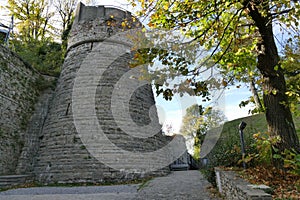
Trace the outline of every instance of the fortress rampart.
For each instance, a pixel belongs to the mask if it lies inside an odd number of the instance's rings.
[[[110,167],[96,159],[89,151],[83,143],[74,123],[73,102],[72,95],[75,80],[82,66],[96,66],[97,70],[102,70],[103,74],[99,79],[95,96],[95,107],[97,118],[102,130],[114,145],[127,151],[140,152],[150,152],[155,150],[166,144],[167,140],[161,133],[146,139],[136,138],[129,135],[120,128],[117,124],[112,113],[112,93],[116,83],[124,74],[130,70],[129,63],[133,56],[130,50],[132,42],[123,34],[126,29],[141,27],[140,22],[133,18],[129,12],[114,8],[101,6],[95,7],[85,6],[81,3],[78,8],[75,20],[71,30],[68,45],[68,51],[65,60],[49,112],[44,127],[38,155],[33,172],[36,178],[40,182],[45,183],[62,182],[60,183],[73,182],[100,182],[111,181],[116,182],[129,180],[139,178],[150,175],[167,173],[165,168],[152,173],[135,172],[129,173],[125,171],[133,162],[142,165],[150,165],[140,158],[130,159],[124,159],[121,161],[113,156],[107,162],[117,164],[121,170],[117,170]],[[138,88],[129,99],[129,114],[134,122],[140,126],[150,123],[149,113],[150,109],[155,103],[151,86],[149,84]],[[82,88],[81,95],[76,97],[81,103],[88,97],[83,94],[87,88]],[[112,155],[113,148],[105,148],[99,153]],[[92,126],[87,125],[86,128],[89,132],[97,134]],[[126,115],[123,113],[119,113],[122,122],[126,123]],[[93,73],[85,74],[87,80],[95,78]],[[121,49],[128,53],[116,56],[116,54]],[[78,114],[84,114],[88,111],[83,108]],[[126,97],[126,94],[119,96],[121,99]],[[157,114],[155,110],[155,116],[158,124]],[[101,44],[101,48],[96,47]]]
[[[25,175],[40,183],[82,183],[121,182],[149,176],[163,175],[169,172],[168,164],[183,152],[179,143],[168,146],[174,138],[168,138],[162,135],[158,119],[152,88],[149,83],[136,81],[139,68],[130,69],[129,64],[134,55],[132,49],[133,41],[126,35],[135,34],[142,28],[142,24],[127,11],[114,7],[96,6],[86,6],[80,3],[76,12],[76,17],[69,35],[67,52],[55,90],[51,89],[45,90],[41,93],[38,87],[41,76],[6,48],[0,46],[0,81],[1,85],[0,90],[0,137],[0,175],[18,174]]]

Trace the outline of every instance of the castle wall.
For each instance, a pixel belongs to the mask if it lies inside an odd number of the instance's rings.
[[[130,180],[156,174],[161,174],[166,173],[166,169],[162,169],[152,173],[130,173],[126,172],[126,168],[135,162],[141,165],[149,165],[140,158],[124,160],[121,162],[114,157],[108,159],[110,163],[117,163],[122,170],[118,170],[108,166],[97,159],[90,153],[83,142],[74,123],[72,94],[75,80],[83,63],[88,66],[99,66],[99,70],[103,71],[104,75],[98,83],[95,98],[95,108],[98,121],[109,140],[117,146],[128,151],[139,152],[151,152],[165,145],[167,141],[161,134],[156,135],[146,139],[135,138],[127,134],[117,125],[113,118],[111,105],[112,91],[116,83],[121,77],[125,73],[129,71],[128,63],[132,58],[130,51],[131,44],[127,38],[122,34],[118,37],[111,38],[124,30],[128,28],[139,26],[141,23],[132,21],[132,16],[127,12],[115,8],[97,7],[88,7],[80,4],[70,35],[68,46],[67,54],[48,114],[42,133],[42,138],[36,164],[34,170],[37,181],[44,183],[91,182],[116,182]],[[137,125],[141,126],[150,122],[149,113],[150,108],[155,104],[151,87],[150,85],[145,85],[135,91],[129,100],[130,106],[129,112],[132,119]],[[113,54],[121,49],[125,50],[127,53],[118,58]],[[115,149],[102,149],[101,154],[110,154]],[[83,95],[79,95],[77,100],[84,102],[87,97]],[[87,122],[86,127],[91,133],[96,132]],[[79,92],[83,94],[89,88],[82,88]],[[89,78],[94,80],[93,74],[85,74]],[[85,114],[84,104],[80,113]],[[125,21],[130,23],[123,27]],[[84,118],[79,122],[84,124]],[[101,43],[101,48],[96,47]],[[119,116],[123,116],[122,112]]]
[[[38,85],[39,75],[35,72],[16,55],[4,46],[0,45],[0,175],[15,174],[16,169],[21,152],[26,140],[26,130],[28,122],[30,121],[31,115],[34,109],[34,104],[39,94]]]

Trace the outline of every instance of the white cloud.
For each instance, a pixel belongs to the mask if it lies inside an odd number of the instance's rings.
[[[253,109],[253,107],[248,105],[245,107],[240,108],[238,105],[227,105],[225,111],[225,116],[227,117],[228,121],[229,121],[240,118],[249,116],[252,114],[248,115],[250,114],[248,113],[250,109]]]

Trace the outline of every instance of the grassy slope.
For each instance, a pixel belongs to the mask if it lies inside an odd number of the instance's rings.
[[[259,132],[263,132],[267,131],[267,125],[266,121],[265,116],[264,114],[259,114],[248,117],[242,118],[227,122],[224,124],[222,134],[224,136],[230,135],[229,133],[237,132],[235,133],[238,134],[238,125],[243,121],[247,123],[247,127],[244,130],[245,137],[249,137],[253,134]],[[294,121],[296,128],[299,139],[300,137],[300,117],[294,117]]]
[[[240,154],[232,153],[231,155],[228,151],[233,151],[235,146],[240,147],[240,139],[238,127],[242,120],[248,124],[244,130],[244,136],[246,148],[250,146],[253,141],[253,134],[260,132],[263,133],[267,131],[267,125],[264,113],[251,116],[227,122],[222,126],[224,127],[216,128],[212,129],[207,132],[204,143],[201,147],[201,150],[204,155],[201,156],[207,156],[211,160],[213,165],[229,165],[234,163],[234,157],[240,157]],[[300,137],[300,117],[294,117],[294,120],[299,139]],[[209,152],[208,156],[205,152]]]

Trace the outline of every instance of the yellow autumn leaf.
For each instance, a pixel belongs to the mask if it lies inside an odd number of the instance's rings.
[[[271,91],[273,95],[276,95],[277,94],[277,90],[275,89],[274,89]]]
[[[167,2],[164,6],[164,10],[168,10],[169,8],[169,4]]]

